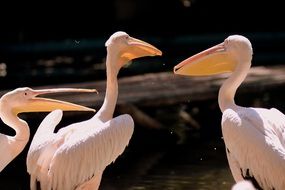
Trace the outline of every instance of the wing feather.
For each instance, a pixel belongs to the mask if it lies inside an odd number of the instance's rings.
[[[265,109],[243,108],[236,112],[232,110],[227,110],[223,113],[222,128],[224,138],[226,146],[229,150],[229,153],[227,154],[231,170],[236,181],[239,181],[246,176],[253,177],[259,185],[265,189],[285,189],[285,156],[284,139],[285,117],[282,113],[275,109]]]
[[[58,189],[62,190],[67,189],[73,189],[90,179],[98,173],[102,173],[106,166],[113,162],[121,154],[122,154],[125,148],[128,144],[134,129],[134,122],[130,115],[122,115],[111,120],[103,124],[101,123],[96,124],[92,120],[86,121],[87,128],[81,126],[72,132],[65,141],[58,149],[55,153],[50,164],[49,174],[51,186],[54,189]]]
[[[27,170],[28,172],[31,176],[30,185],[32,190],[37,188],[36,187],[36,181],[39,177],[36,176],[41,176],[41,169],[46,168],[49,160],[52,156],[54,151],[55,151],[55,147],[51,146],[51,140],[55,137],[54,130],[55,128],[61,120],[63,114],[61,110],[55,110],[47,115],[41,123],[36,132],[33,139],[29,149],[26,162],[27,166]]]

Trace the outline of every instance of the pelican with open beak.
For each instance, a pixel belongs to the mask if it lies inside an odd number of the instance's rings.
[[[0,134],[0,152],[2,153],[0,157],[0,171],[2,171],[24,148],[29,140],[30,132],[28,124],[23,120],[18,117],[18,114],[24,112],[48,112],[52,111],[56,109],[60,109],[66,111],[96,111],[93,109],[71,103],[62,101],[45,98],[40,98],[36,96],[52,93],[80,92],[94,92],[97,90],[89,89],[80,89],[64,88],[54,89],[38,90],[34,90],[30,88],[25,87],[23,88],[18,88],[3,95],[0,100],[0,117],[4,123],[15,130],[16,134],[15,136],[11,136]]]

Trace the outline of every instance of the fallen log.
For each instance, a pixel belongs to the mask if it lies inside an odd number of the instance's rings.
[[[211,99],[217,99],[218,91],[223,82],[228,76],[227,74],[205,77],[191,77],[175,75],[171,72],[163,72],[159,73],[153,73],[121,78],[119,80],[119,95],[117,105],[133,104],[138,107],[154,107],[164,105],[171,105],[179,103],[183,103],[208,100]],[[274,66],[270,67],[252,67],[247,77],[238,90],[238,93],[252,93],[263,92],[275,88],[281,88],[285,86],[285,66]],[[97,109],[100,108],[103,102],[105,94],[106,82],[103,80],[101,81],[67,84],[63,84],[48,86],[40,86],[35,88],[53,88],[60,87],[95,88],[99,91],[98,95],[94,93],[69,93],[49,95],[50,97],[77,103]],[[0,95],[3,95],[8,90],[2,90]]]

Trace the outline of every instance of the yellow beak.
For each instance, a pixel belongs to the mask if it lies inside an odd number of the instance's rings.
[[[64,88],[59,88],[57,89],[36,90],[32,90],[32,92],[33,98],[30,99],[23,105],[16,107],[13,108],[13,112],[16,114],[24,112],[48,112],[52,111],[56,109],[60,109],[64,111],[91,111],[95,112],[95,110],[94,109],[79,105],[63,101],[45,98],[38,98],[35,96],[46,94],[57,93],[78,92],[98,92],[94,89],[84,89]]]
[[[124,50],[121,56],[122,58],[126,58],[127,60],[131,60],[136,58],[148,56],[161,56],[162,54],[162,52],[158,49],[152,45],[141,40],[135,38],[129,37],[128,43],[128,47]]]
[[[181,75],[200,76],[205,76],[224,73],[228,72],[232,72],[235,68],[237,62],[231,54],[227,52],[224,46],[224,43],[221,43],[195,55],[183,61],[174,67],[174,73],[177,74]]]

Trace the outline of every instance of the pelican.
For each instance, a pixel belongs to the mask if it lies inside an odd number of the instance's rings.
[[[226,152],[230,168],[233,176],[236,182],[243,180],[250,180],[257,189],[276,190],[285,189],[285,115],[274,108],[268,109],[262,108],[242,107],[235,104],[234,97],[237,89],[246,77],[251,65],[253,51],[250,41],[245,37],[238,35],[232,35],[225,39],[224,42],[195,55],[183,61],[174,67],[174,72],[181,75],[202,76],[218,74],[227,72],[231,72],[230,76],[224,82],[219,90],[218,101],[220,109],[222,113],[222,132],[226,148]]]
[[[102,106],[96,114],[91,119],[84,121],[72,124],[61,129],[57,133],[53,133],[55,128],[62,116],[62,112],[59,110],[52,112],[43,120],[36,133],[30,147],[27,158],[27,168],[28,172],[31,176],[30,181],[30,186],[32,190],[37,188],[36,181],[40,182],[41,190],[51,190],[98,189],[104,169],[120,155],[128,144],[133,133],[134,127],[134,122],[131,116],[127,114],[122,115],[112,118],[116,104],[118,93],[118,85],[117,76],[120,68],[132,59],[147,56],[154,56],[162,54],[160,50],[147,43],[129,36],[124,32],[116,32],[106,41],[105,46],[107,47],[106,70],[107,75],[106,92],[105,98]]]
[[[3,95],[0,100],[0,117],[4,123],[14,129],[16,133],[15,136],[11,136],[0,134],[0,172],[19,154],[20,154],[28,142],[29,140],[30,132],[28,124],[17,116],[19,113],[26,112],[41,112],[52,111],[56,109],[69,110],[95,111],[93,109],[66,102],[43,98],[37,98],[36,96],[44,94],[52,93],[67,92],[93,92],[93,90],[83,89],[56,89],[36,90],[26,87],[18,88]]]

